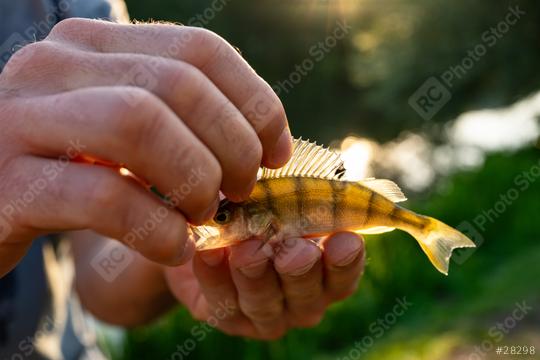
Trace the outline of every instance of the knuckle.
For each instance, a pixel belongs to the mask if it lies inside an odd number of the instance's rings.
[[[174,68],[166,72],[166,75],[163,81],[171,91],[174,94],[181,94],[182,104],[186,105],[185,112],[189,112],[193,111],[204,97],[207,92],[205,89],[210,82],[200,70],[191,64],[184,62],[180,62],[179,64],[175,64]],[[184,90],[189,88],[189,91]]]
[[[242,310],[247,316],[255,321],[263,322],[273,320],[281,315],[283,311],[283,306],[282,301],[273,301],[262,306],[257,303],[244,302],[240,301],[240,306]]]
[[[13,54],[3,70],[3,74],[7,76],[17,74],[22,70],[30,67],[37,66],[41,67],[51,62],[51,58],[52,60],[58,52],[58,48],[50,41],[42,40],[44,41],[34,42],[26,45]]]
[[[51,42],[45,40],[31,43],[22,48],[26,51],[21,51],[15,54],[21,54],[21,56],[25,56],[33,59],[40,60],[44,58],[50,57],[53,53],[57,51],[56,46]]]
[[[151,145],[164,129],[163,124],[166,112],[166,108],[161,105],[159,100],[151,93],[141,88],[133,87],[122,90],[129,93],[128,97],[131,99],[131,103],[126,102],[123,98],[119,97],[111,104],[113,114],[112,119],[113,133],[142,149]]]
[[[223,57],[238,56],[237,52],[232,47],[228,45],[227,41],[217,34],[207,29],[198,27],[189,28],[191,41],[190,42],[189,47],[198,49],[195,61],[198,68],[203,69],[208,65],[214,61],[219,61],[216,59],[223,59]]]
[[[102,176],[96,177],[96,179],[92,185],[91,190],[86,197],[85,203],[93,204],[92,209],[99,212],[103,209],[118,208],[120,194],[122,193],[121,189],[122,185],[121,186],[122,179],[116,177],[111,175]]]
[[[323,289],[319,286],[313,285],[311,289],[301,289],[303,290],[289,292],[288,297],[296,303],[307,304],[316,302],[319,299]]]
[[[193,27],[192,30],[192,37],[197,41],[202,42],[209,41],[220,38],[216,33],[212,31],[202,27]]]
[[[92,31],[88,28],[94,26],[92,25],[102,23],[99,21],[81,18],[66,18],[57,23],[51,30],[48,35],[46,39],[63,39],[71,37],[76,35],[87,30]]]
[[[209,151],[195,151],[191,149],[188,150],[184,150],[179,156],[182,168],[189,171],[183,182],[183,186],[187,182],[188,186],[194,183],[191,180],[193,174],[197,174],[199,184],[195,184],[189,187],[194,188],[198,187],[205,190],[197,193],[194,202],[196,208],[208,207],[209,203],[213,202],[220,187],[222,175],[221,167],[217,161]]]
[[[49,36],[53,38],[57,35],[65,34],[69,34],[75,31],[79,31],[81,26],[85,24],[86,20],[79,18],[68,18],[63,20],[62,20],[56,24],[50,32]]]
[[[111,27],[114,26],[112,22],[97,19],[75,18],[68,18],[60,21],[53,27],[46,38],[48,40],[61,42],[65,44],[66,42],[74,45],[101,51],[103,50],[104,45],[107,45],[111,36]]]
[[[191,30],[191,35],[193,43],[199,46],[198,48],[204,51],[205,50],[214,51],[218,49],[223,44],[227,42],[214,32],[205,28],[199,27],[192,27]],[[210,54],[212,55],[216,53],[215,52]]]

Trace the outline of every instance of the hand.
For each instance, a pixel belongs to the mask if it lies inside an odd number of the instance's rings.
[[[363,240],[355,233],[337,233],[323,240],[320,247],[306,239],[290,239],[286,240],[279,253],[273,256],[266,251],[257,250],[260,243],[256,241],[248,241],[226,249],[204,251],[196,254],[192,262],[182,266],[165,270],[166,279],[172,292],[180,302],[184,304],[196,319],[206,321],[228,334],[267,340],[279,338],[290,328],[315,326],[322,318],[327,307],[332,303],[348,296],[354,292],[363,269],[365,258]]]
[[[56,25],[46,39],[26,46],[14,54],[0,75],[0,228],[0,277],[15,265],[37,235],[57,231],[88,228],[123,242],[153,261],[168,264],[182,264],[192,256],[195,247],[187,235],[187,222],[200,223],[211,217],[217,207],[219,189],[232,200],[242,200],[251,192],[260,163],[269,167],[280,167],[290,156],[291,140],[283,107],[269,85],[264,82],[230,45],[214,33],[197,28],[158,24],[124,25],[95,20],[67,19]],[[164,207],[158,199],[130,178],[119,176],[116,168],[72,162],[82,155],[99,159],[113,165],[121,164],[168,196],[178,211]]]

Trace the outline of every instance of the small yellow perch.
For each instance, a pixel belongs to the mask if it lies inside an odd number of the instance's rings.
[[[339,231],[353,231],[364,234],[375,234],[391,231],[396,228],[407,232],[415,238],[432,263],[441,272],[447,275],[452,249],[475,246],[473,242],[460,232],[433,218],[417,214],[396,204],[407,199],[397,185],[390,180],[380,179],[367,179],[357,182],[342,180],[343,163],[338,153],[298,138],[294,143],[294,151],[290,161],[282,168],[274,170],[264,168],[248,201],[240,203],[233,203],[227,200],[222,201],[214,219],[207,224],[192,228],[198,236],[197,249],[202,250],[227,246],[252,238],[259,238],[265,241],[279,241],[287,237],[317,237]]]

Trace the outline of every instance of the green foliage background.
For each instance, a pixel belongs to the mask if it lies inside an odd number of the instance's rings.
[[[280,94],[288,115],[293,133],[327,143],[353,133],[383,141],[394,138],[404,130],[427,132],[435,142],[441,140],[439,126],[468,110],[505,106],[539,89],[540,74],[535,69],[540,60],[540,5],[539,1],[437,0],[332,1],[318,0],[273,1],[229,0],[223,9],[206,26],[240,48],[244,56],[271,85],[283,80],[309,55],[310,48],[328,36],[339,21],[346,20],[353,29],[291,91]],[[326,359],[346,356],[357,342],[370,335],[370,324],[384,317],[399,298],[405,297],[414,305],[361,355],[362,359],[452,359],[471,354],[486,340],[491,340],[489,329],[512,313],[516,302],[525,301],[536,309],[497,344],[504,345],[535,345],[540,352],[540,229],[540,191],[538,174],[503,213],[478,233],[485,242],[462,264],[452,264],[450,277],[443,277],[433,269],[412,238],[398,232],[368,238],[367,243],[369,261],[359,289],[354,296],[332,307],[321,324],[314,329],[294,330],[281,340],[269,343],[232,338],[211,330],[190,354],[188,358],[301,359],[305,358]],[[410,200],[407,207],[429,214],[455,226],[493,208],[500,195],[517,186],[514,181],[519,174],[540,168],[538,148],[527,148],[519,151],[491,154],[480,168],[439,180],[427,196]],[[452,100],[427,124],[407,105],[408,98],[426,79],[460,63],[469,50],[481,42],[482,33],[505,18],[509,6],[518,5],[526,14],[451,88]],[[183,310],[177,310],[154,325],[130,331],[120,359],[170,359],[176,348],[192,336],[190,332],[197,323]],[[149,1],[127,0],[131,17],[140,20],[155,19],[186,23],[211,5],[211,1],[154,0]],[[485,353],[488,358],[501,359],[492,350]]]

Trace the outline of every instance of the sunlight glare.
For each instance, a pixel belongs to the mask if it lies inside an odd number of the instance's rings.
[[[344,178],[348,180],[360,180],[367,177],[370,171],[370,165],[376,145],[375,143],[369,140],[352,136],[348,136],[342,141],[341,146],[342,157],[346,171]]]

